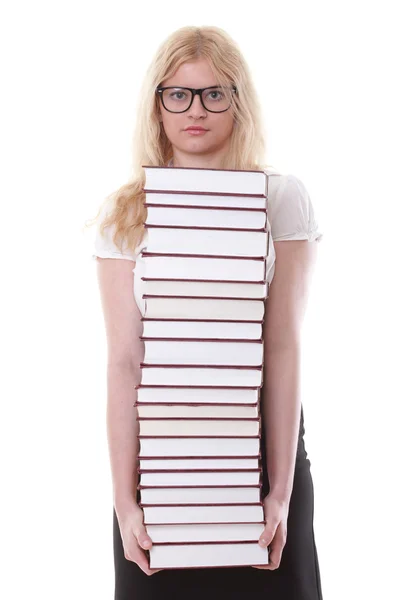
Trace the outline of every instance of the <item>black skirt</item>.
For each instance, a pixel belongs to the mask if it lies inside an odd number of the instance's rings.
[[[199,568],[162,570],[150,576],[146,575],[135,563],[125,558],[116,512],[113,509],[113,532],[115,579],[115,591],[114,600],[162,600],[170,597],[176,600],[234,600],[264,597],[270,600],[322,600],[322,593],[318,558],[313,529],[314,505],[314,491],[310,465],[304,443],[304,423],[302,406],[298,446],[292,493],[290,499],[287,528],[287,537],[279,568],[271,571],[247,567]],[[268,494],[269,486],[265,452],[265,433],[263,425],[261,442],[263,474],[263,493]]]

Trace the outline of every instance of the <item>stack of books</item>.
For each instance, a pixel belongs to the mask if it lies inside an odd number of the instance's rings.
[[[149,242],[141,251],[145,267],[142,279],[144,360],[140,364],[142,376],[135,403],[139,425],[139,478],[140,502],[147,531],[154,543],[149,553],[151,568],[178,568],[268,565],[268,550],[257,543],[266,522],[261,493],[262,485],[260,391],[263,381],[263,349],[262,326],[268,289],[266,269],[270,234],[267,221],[268,175],[263,171],[246,171],[144,166],[147,215],[145,225]]]

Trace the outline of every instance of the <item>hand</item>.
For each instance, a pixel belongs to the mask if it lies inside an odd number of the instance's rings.
[[[151,569],[149,566],[149,559],[145,552],[151,548],[152,544],[152,540],[148,535],[143,520],[143,512],[136,502],[132,502],[116,509],[124,551],[125,558],[135,563],[141,568],[143,572],[149,576],[163,569]]]
[[[280,565],[283,549],[286,543],[287,533],[287,522],[289,507],[289,502],[280,500],[272,495],[274,494],[269,494],[263,499],[266,521],[266,525],[260,536],[259,542],[262,547],[269,547],[269,565],[254,566],[254,568],[269,570],[276,570]]]

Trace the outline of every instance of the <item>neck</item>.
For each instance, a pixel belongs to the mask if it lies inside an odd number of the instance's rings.
[[[174,152],[173,156],[168,163],[167,166],[178,168],[180,167],[185,168],[223,169],[223,159],[227,150],[225,149],[219,152],[214,152],[211,154],[190,154],[178,152]]]

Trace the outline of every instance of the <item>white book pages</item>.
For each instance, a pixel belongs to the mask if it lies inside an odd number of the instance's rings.
[[[176,167],[172,168],[143,165],[145,173],[145,184],[144,188],[145,192],[152,190],[194,192],[203,192],[213,194],[217,193],[232,194],[247,194],[265,195],[267,175],[264,171],[209,169],[188,168]]]
[[[259,522],[264,520],[264,512],[262,504],[252,505],[238,504],[236,505],[194,506],[190,505],[174,506],[143,506],[144,523],[201,523],[246,522]]]
[[[222,258],[198,256],[161,256],[153,255],[149,256],[143,251],[142,256],[144,262],[145,276],[151,278],[178,279],[204,279],[212,281],[218,280],[225,281],[264,281],[266,273],[266,259],[262,257],[258,258]],[[207,249],[203,248],[203,254],[207,254]]]
[[[146,385],[191,386],[189,385],[218,386],[242,386],[247,387],[262,386],[262,370],[254,368],[253,369],[217,368],[194,368],[188,367],[178,368],[170,367],[164,368],[151,366],[142,368],[142,375],[141,384]]]
[[[193,472],[163,472],[145,473],[141,473],[140,481],[141,485],[159,487],[184,486],[233,485],[237,486],[256,485],[260,482],[260,471],[232,472],[234,471],[218,472],[201,471]]]
[[[240,341],[236,342],[232,341],[211,341],[195,340],[191,341],[187,340],[181,341],[157,340],[145,340],[144,362],[150,364],[186,364],[217,365],[238,365],[255,366],[262,365],[263,357],[263,344],[256,341],[250,342]]]
[[[263,320],[265,305],[263,300],[209,299],[205,298],[197,299],[190,298],[148,297],[144,296],[145,309],[144,313],[147,318],[165,318],[202,319],[241,320],[245,314],[246,320],[255,321]]]
[[[265,282],[271,230],[268,220],[267,175],[262,171],[169,168],[144,166],[146,177],[146,242],[141,252],[141,309],[144,314],[142,341],[145,349],[136,406],[139,422],[139,490],[145,525],[177,526],[187,524],[208,525],[253,524],[263,527],[264,508],[261,502],[261,482],[259,389],[262,385],[264,348],[262,329],[268,286]],[[171,568],[180,568],[175,550],[182,549],[182,560],[204,565],[257,564],[262,560],[243,555],[246,544],[232,542],[245,540],[250,531],[231,530],[225,546],[225,556],[218,557],[219,536],[206,548],[206,539],[191,529],[194,545],[181,544],[176,537],[172,546],[154,545],[152,549],[167,548],[166,556],[173,557]],[[268,561],[268,551],[249,540],[254,556],[261,550],[263,565]],[[145,459],[164,464],[151,470]],[[230,550],[229,546],[242,546],[240,557]],[[251,459],[258,467],[239,467]],[[171,537],[164,538],[163,544],[171,543]],[[150,400],[143,406],[146,393]],[[197,398],[191,408],[190,399]],[[218,460],[225,465],[216,466]]]
[[[211,457],[258,456],[260,452],[260,438],[221,438],[140,438],[140,444],[139,457],[175,457],[201,457],[209,456]]]
[[[190,386],[179,388],[167,387],[163,388],[149,387],[147,388],[138,386],[137,393],[137,402],[166,403],[179,403],[216,404],[220,403],[227,404],[254,404],[258,402],[259,398],[259,389],[255,389],[245,388],[241,389],[229,388],[198,388]]]
[[[144,280],[142,284],[143,293],[154,295],[197,296],[231,297],[240,298],[267,298],[267,283],[239,283],[200,281],[175,281],[167,280],[163,281],[159,280]]]
[[[153,545],[150,551],[150,568],[196,568],[215,566],[251,566],[268,564],[268,549],[262,547],[258,543],[245,543],[205,544],[167,545]]]
[[[242,209],[230,210],[218,210],[216,207],[208,208],[205,202],[197,208],[193,208],[193,204],[186,207],[178,206],[155,206],[151,203],[157,204],[157,199],[152,199],[146,198],[146,202],[147,214],[146,223],[151,224],[170,226],[203,227],[257,229],[262,229],[266,227],[267,215],[266,210],[246,210]]]
[[[260,487],[234,487],[230,488],[218,487],[212,487],[204,488],[200,487],[192,488],[162,488],[153,487],[140,489],[141,504],[161,505],[172,504],[214,504],[223,503],[230,504],[257,503],[260,499]]]
[[[203,338],[238,339],[252,339],[257,340],[262,338],[262,323],[257,323],[225,322],[221,321],[217,322],[197,321],[177,321],[149,320],[143,319],[143,337],[192,338],[198,339]]]
[[[209,458],[187,459],[170,459],[166,458],[158,459],[144,459],[139,461],[139,466],[141,470],[171,470],[180,469],[184,470],[189,469],[209,470],[220,469],[255,469],[259,468],[259,458],[255,457],[253,458],[221,458],[213,459]]]
[[[194,542],[205,541],[205,542],[216,541],[226,542],[231,541],[258,541],[264,528],[264,523],[252,523],[228,524],[224,523],[222,524],[198,524],[148,525],[146,529],[148,534],[154,543]]]
[[[148,237],[147,251],[163,253],[225,255],[245,257],[262,256],[267,257],[267,242],[268,232],[264,231],[215,230],[209,229],[186,229],[163,227],[147,227]]]
[[[258,406],[236,406],[200,405],[166,405],[153,404],[149,405],[136,405],[138,418],[146,417],[157,418],[161,417],[196,418],[202,417],[211,418],[219,418],[223,417],[228,418],[255,418],[259,416]]]
[[[259,434],[259,419],[251,420],[207,420],[165,419],[161,420],[153,419],[149,420],[139,420],[139,433],[143,436],[151,436],[155,437],[160,436],[232,436],[245,437]]]
[[[267,199],[262,197],[219,195],[195,194],[152,192],[146,192],[146,201],[157,204],[168,205],[185,206],[189,205],[223,207],[226,208],[251,208],[267,210]]]

